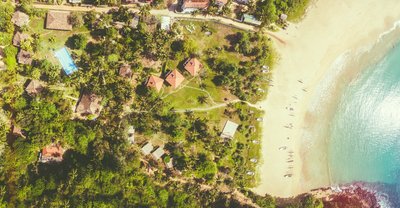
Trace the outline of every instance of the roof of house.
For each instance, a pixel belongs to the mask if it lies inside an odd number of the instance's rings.
[[[183,2],[182,7],[185,8],[189,8],[204,9],[208,7],[210,1],[208,0],[183,0]]]
[[[238,127],[238,124],[235,123],[231,121],[227,120],[225,124],[224,128],[221,134],[221,137],[226,138],[233,138],[234,135]]]
[[[228,0],[217,0],[216,2],[223,6],[223,5],[227,4]]]
[[[126,78],[130,78],[132,75],[132,71],[130,65],[125,64],[123,65],[119,68],[119,75]]]
[[[287,15],[282,13],[280,16],[281,21],[282,20],[285,20],[289,17]]]
[[[184,64],[185,71],[186,69],[192,76],[196,76],[199,72],[203,66],[197,58],[191,58],[187,60]]]
[[[18,62],[18,63],[23,64],[30,64],[32,63],[32,59],[31,55],[28,51],[20,50],[20,51],[17,56]]]
[[[132,19],[130,23],[130,27],[135,28],[136,28],[139,23],[139,16],[135,15]]]
[[[25,89],[28,94],[30,95],[34,95],[41,92],[43,90],[43,86],[41,84],[38,80],[31,80],[30,82]]]
[[[161,89],[163,85],[164,80],[154,75],[152,75],[148,78],[147,85],[146,83],[147,87],[148,87],[156,89],[156,90],[158,93]]]
[[[22,32],[19,32],[15,33],[15,34],[13,38],[13,45],[19,47],[22,41],[23,41],[29,38],[30,37],[29,34],[21,33]]]
[[[80,114],[84,116],[87,115],[94,115],[98,116],[99,115],[102,108],[101,103],[101,98],[94,94],[90,94],[84,93],[86,94],[83,94],[76,108],[75,112]]]
[[[167,16],[161,16],[161,24],[160,28],[163,30],[165,30],[169,31],[170,29],[171,21],[171,17]]]
[[[166,80],[172,87],[173,88],[175,89],[180,86],[180,85],[185,79],[183,75],[177,70],[176,69],[172,71],[167,75]]]
[[[141,148],[142,151],[144,155],[146,155],[150,154],[154,147],[153,146],[151,143],[152,142],[149,142]]]
[[[13,15],[11,20],[12,22],[13,23],[18,26],[21,27],[28,24],[29,22],[29,16],[26,14],[22,12],[18,11],[16,11]]]
[[[158,160],[159,159],[164,155],[165,151],[164,152],[163,147],[158,147],[152,154],[154,158],[154,159]]]
[[[60,144],[55,144],[53,143],[43,148],[41,152],[41,157],[40,155],[39,161],[44,163],[47,162],[58,162],[62,161],[62,157],[65,151],[61,146]]]
[[[256,19],[256,17],[252,15],[244,14],[242,18],[242,21],[246,23],[257,25],[261,25],[262,22]]]
[[[50,11],[47,13],[46,24],[46,29],[63,30],[72,30],[72,25],[69,20],[70,12],[60,11]]]

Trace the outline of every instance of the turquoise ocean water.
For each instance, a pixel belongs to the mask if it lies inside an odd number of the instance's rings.
[[[336,184],[342,184],[360,181],[391,188],[392,200],[395,207],[399,206],[400,190],[400,44],[398,44],[378,63],[364,70],[361,75],[348,86],[347,86],[336,112],[330,125],[330,136],[328,154],[329,166],[332,182]]]

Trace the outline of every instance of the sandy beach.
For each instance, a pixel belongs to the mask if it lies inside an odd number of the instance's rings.
[[[315,126],[325,118],[318,118],[313,110],[317,100],[321,98],[321,82],[325,82],[334,72],[341,59],[350,56],[356,57],[359,52],[377,41],[382,33],[391,29],[396,21],[400,20],[400,1],[396,0],[365,0],[336,1],[326,0],[320,0],[311,4],[306,16],[299,24],[292,24],[287,30],[274,33],[275,47],[280,55],[280,59],[273,73],[273,80],[267,100],[260,104],[265,111],[265,117],[263,122],[262,159],[259,169],[261,184],[253,190],[261,195],[267,193],[274,196],[289,197],[320,187],[327,186],[331,183],[325,154],[313,154],[314,149],[304,148],[304,143],[310,140],[322,140],[318,143],[323,147],[325,138],[314,137],[314,132],[310,133],[310,129],[319,130]],[[345,78],[340,76],[331,82],[348,83],[358,73],[347,73]],[[311,165],[305,165],[305,155],[316,157]],[[284,177],[287,173],[292,177]]]

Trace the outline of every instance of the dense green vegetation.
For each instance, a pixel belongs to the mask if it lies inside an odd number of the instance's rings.
[[[7,70],[0,72],[1,99],[0,104],[0,207],[253,207],[246,199],[250,199],[261,207],[276,207],[276,200],[269,196],[258,196],[247,190],[257,184],[256,164],[249,159],[260,159],[260,124],[255,120],[263,114],[240,100],[255,102],[265,96],[270,73],[261,73],[262,66],[274,64],[274,57],[269,41],[263,34],[244,32],[212,23],[205,23],[181,21],[174,24],[171,31],[158,30],[158,19],[141,10],[141,20],[135,29],[129,26],[134,15],[125,8],[114,10],[107,14],[91,13],[73,13],[74,30],[70,31],[51,31],[43,29],[45,12],[39,10],[31,11],[29,5],[22,5],[20,9],[28,13],[31,19],[29,27],[18,28],[9,23],[14,7],[8,3],[0,3],[0,44],[5,46],[4,51]],[[186,77],[182,87],[176,89],[166,86],[159,93],[144,84],[151,73],[163,77],[175,67]],[[101,97],[102,112],[95,120],[92,115],[80,120],[74,111],[76,103],[82,93],[93,93]],[[31,38],[20,46],[34,54],[32,65],[17,65],[16,56],[19,49],[11,45],[13,30],[27,33]],[[70,76],[66,76],[52,53],[63,45],[68,46],[79,70]],[[38,154],[44,146],[58,142],[66,149],[61,163],[38,163]],[[142,154],[140,149],[147,141],[165,148],[166,154],[160,161]],[[184,61],[190,57],[197,57],[204,66],[200,75],[193,78],[183,68]],[[234,139],[222,139],[220,134],[226,119],[239,123]],[[31,80],[40,80],[44,89],[38,94],[30,95],[24,89]],[[129,64],[133,72],[132,79],[119,76],[119,68],[124,64]],[[294,207],[322,207],[312,198],[304,202],[295,203]],[[237,100],[219,108],[201,111],[192,111],[193,107],[208,107],[233,100]],[[135,128],[135,144],[130,144],[127,139],[127,131],[131,125]],[[23,135],[11,134],[12,125],[22,129]],[[168,168],[166,164],[172,160],[173,168]],[[117,27],[116,22],[122,23],[122,27]],[[245,192],[244,196],[234,191]]]
[[[285,14],[288,15],[289,20],[299,20],[303,15],[310,1],[311,0],[266,0],[262,1],[257,1],[253,8],[251,8],[252,13],[253,13],[262,21],[264,25],[268,25],[276,22],[281,14]]]

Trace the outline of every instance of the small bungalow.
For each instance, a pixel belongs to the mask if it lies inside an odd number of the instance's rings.
[[[151,143],[152,142],[149,142],[141,148],[143,154],[146,155],[150,154],[152,151],[154,147],[153,146]]]
[[[128,129],[128,138],[127,138],[130,144],[133,144],[134,142],[134,136],[135,130],[133,126],[130,126]]]
[[[156,161],[157,160],[159,159],[164,155],[165,151],[163,149],[163,147],[160,147],[156,149],[152,154],[152,155]]]
[[[125,78],[131,78],[133,73],[132,72],[130,65],[126,64],[122,65],[119,69],[119,75]]]
[[[15,34],[13,38],[13,42],[12,40],[14,46],[19,47],[20,47],[22,41],[26,40],[27,39],[31,37],[27,34],[19,32],[15,33]]]
[[[46,29],[57,30],[72,30],[72,24],[71,24],[69,19],[70,15],[70,12],[60,11],[50,11],[47,13],[46,24]]]
[[[205,9],[209,6],[210,0],[181,0],[180,5],[181,5],[180,7],[183,13],[189,13],[193,12],[197,10],[201,10]]]
[[[238,127],[238,124],[237,124],[233,122],[228,120],[229,121],[226,121],[225,125],[221,134],[221,137],[224,138],[231,139],[233,138],[236,131]]]
[[[185,70],[189,72],[192,76],[194,76],[198,75],[199,72],[203,66],[197,58],[189,58],[184,64],[184,66]]]
[[[152,75],[148,78],[148,80],[146,86],[150,88],[154,88],[158,93],[160,91],[163,85],[164,81],[164,80],[156,76]]]
[[[90,94],[84,93],[81,98],[79,102],[76,107],[75,112],[81,115],[82,116],[87,116],[92,115],[96,117],[99,116],[101,109],[102,111],[101,101],[102,99],[96,95],[94,94]]]
[[[160,29],[163,30],[169,31],[171,26],[171,17],[167,16],[161,16],[161,18]]]
[[[177,70],[176,69],[168,73],[167,77],[166,75],[166,80],[172,87],[174,89],[178,88],[182,83],[185,79],[183,75]]]
[[[282,13],[279,17],[282,22],[285,22],[287,20],[288,16],[287,15]]]
[[[259,26],[263,23],[261,21],[257,20],[255,16],[246,14],[245,13],[242,17],[241,21],[244,23],[250,24],[252,25]]]
[[[28,94],[32,96],[37,94],[41,92],[43,90],[43,86],[41,85],[40,81],[36,80],[31,80],[30,82],[25,89],[25,90]]]
[[[32,62],[32,58],[31,54],[27,51],[21,50],[20,51],[17,56],[18,63],[21,64],[25,64],[30,65]]]
[[[61,162],[63,159],[63,155],[65,151],[61,146],[60,144],[53,144],[55,143],[51,144],[42,149],[42,150],[39,156],[39,162],[43,163],[56,162]]]
[[[28,15],[22,12],[18,11],[16,11],[13,15],[11,20],[13,24],[14,24],[19,27],[22,27],[28,24],[30,19]]]

